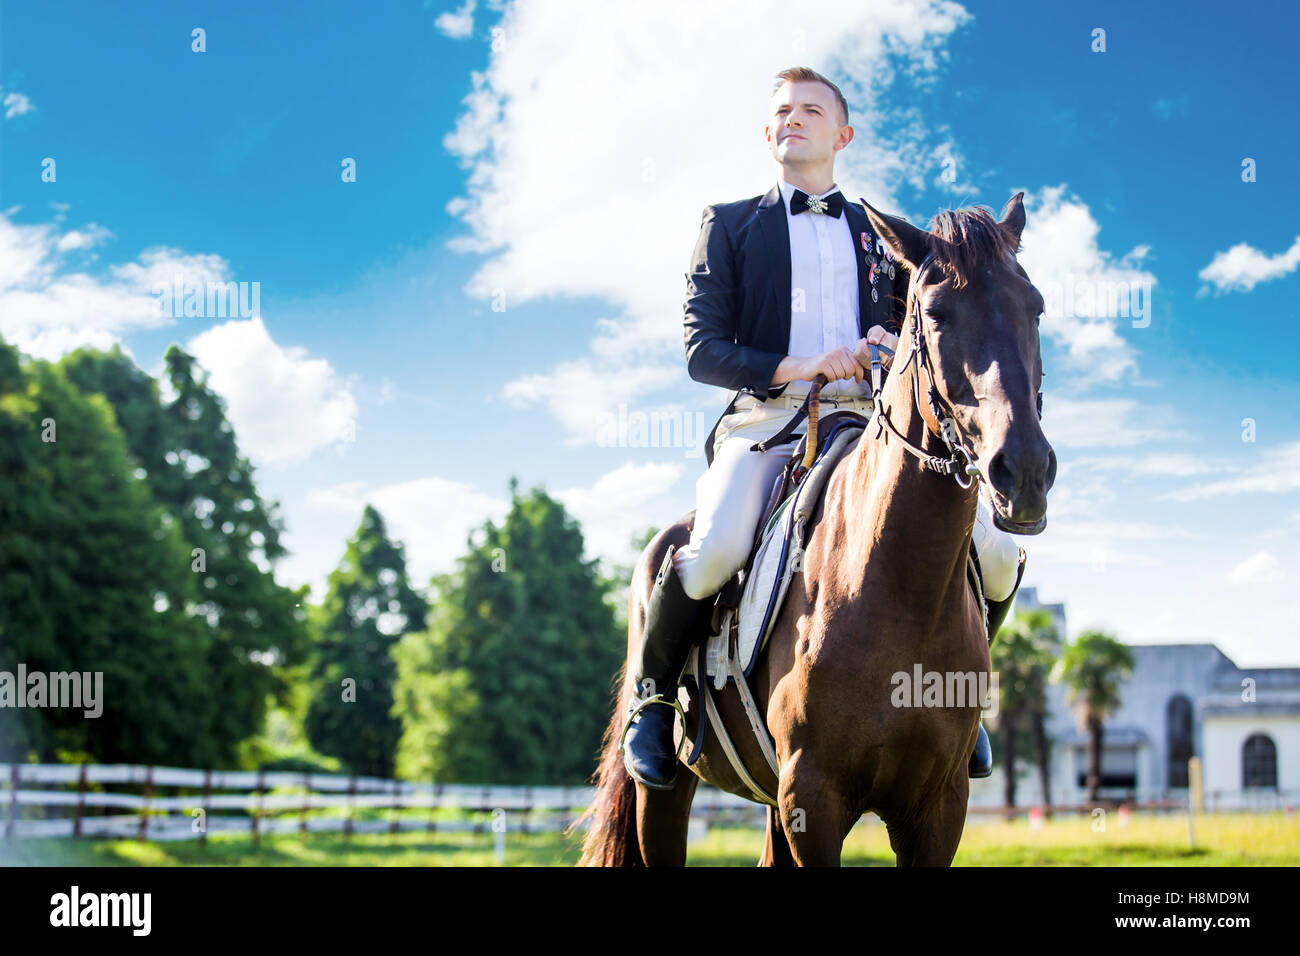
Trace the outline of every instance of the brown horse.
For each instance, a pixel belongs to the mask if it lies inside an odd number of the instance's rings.
[[[966,566],[977,503],[978,477],[988,482],[995,521],[1005,531],[1036,535],[1046,524],[1046,495],[1055,478],[1056,458],[1039,425],[1035,404],[1042,377],[1038,324],[1044,301],[1015,259],[1025,221],[1021,192],[1008,202],[1000,222],[978,206],[940,213],[928,233],[864,205],[874,228],[910,275],[906,326],[878,402],[881,420],[870,425],[829,479],[821,507],[811,518],[806,552],[753,677],[755,694],[777,749],[779,779],[756,754],[756,741],[737,733],[736,742],[778,806],[768,808],[767,842],[760,865],[838,865],[847,832],[864,813],[874,812],[885,822],[898,865],[950,865],[963,832],[968,798],[968,762],[978,735],[979,701],[926,706],[896,705],[897,674],[988,674],[990,662],[981,606],[967,582]],[[589,865],[684,865],[689,813],[698,779],[753,800],[710,734],[699,760],[668,790],[647,789],[628,776],[617,748],[633,686],[624,676],[607,733],[581,863]],[[669,546],[687,544],[693,513],[657,534],[640,557],[629,596],[630,648],[641,626],[656,573]],[[687,733],[693,737],[701,720],[699,700],[684,701]]]

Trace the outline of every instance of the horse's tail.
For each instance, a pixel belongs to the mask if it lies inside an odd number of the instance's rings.
[[[617,687],[613,696],[613,714],[604,735],[600,765],[592,779],[597,787],[596,797],[587,810],[572,823],[566,832],[573,833],[586,818],[591,820],[584,842],[578,866],[644,867],[637,834],[635,782],[627,772],[618,748],[628,701],[624,699],[632,688],[623,688],[626,665],[618,676]]]

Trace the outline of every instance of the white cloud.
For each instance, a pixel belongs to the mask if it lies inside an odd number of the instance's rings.
[[[588,555],[597,555],[619,561],[628,560],[629,538],[653,525],[660,528],[678,516],[665,513],[665,498],[685,470],[681,464],[628,462],[602,476],[590,486],[559,491],[553,495],[581,524]]]
[[[473,34],[473,16],[477,0],[465,0],[464,4],[456,11],[442,13],[434,22],[435,27],[449,37],[457,39],[463,39]]]
[[[103,275],[94,276],[71,268],[68,259],[105,242],[112,234],[94,223],[80,229],[62,230],[57,222],[28,225],[13,223],[10,210],[0,215],[0,336],[31,356],[53,360],[82,345],[108,349],[130,330],[171,325],[175,319],[161,313],[154,288],[179,276],[188,282],[215,282],[227,280],[229,269],[223,258],[213,255],[190,255],[171,248],[150,248],[133,261],[111,265]]]
[[[57,250],[63,253],[91,248],[113,237],[111,232],[91,222],[84,230],[70,230],[59,237],[56,244]]]
[[[11,91],[4,95],[0,105],[4,110],[4,119],[10,119],[16,116],[22,115],[35,109],[30,100],[26,95],[15,91]]]
[[[1238,584],[1274,583],[1284,579],[1282,566],[1278,559],[1269,551],[1258,551],[1237,564],[1227,572],[1226,579],[1229,583]]]
[[[1164,567],[1166,557],[1157,551],[1156,542],[1193,537],[1192,533],[1174,526],[1150,522],[1105,519],[1105,510],[1099,508],[1073,509],[1068,519],[1056,514],[1057,502],[1053,500],[1049,513],[1048,527],[1040,536],[1024,542],[1023,546],[1030,555],[1053,561],[1061,565],[1084,565],[1100,571],[1119,565],[1131,565],[1149,568]]]
[[[503,387],[502,396],[515,408],[545,407],[558,419],[568,434],[564,444],[571,445],[596,443],[602,426],[621,404],[633,405],[639,395],[672,385],[679,379],[680,370],[667,364],[655,365],[627,366],[617,374],[611,374],[596,360],[582,358],[562,363],[549,372],[527,375],[509,382]]]
[[[1216,481],[1198,483],[1188,487],[1167,492],[1164,497],[1180,501],[1187,501],[1211,497],[1262,493],[1266,494],[1300,490],[1300,441],[1295,441],[1274,448],[1266,449],[1258,463],[1240,470],[1238,474]]]
[[[383,517],[391,538],[403,542],[409,580],[422,587],[432,575],[452,570],[456,558],[465,554],[469,532],[489,519],[499,524],[508,512],[510,501],[481,493],[471,485],[438,477],[428,477],[372,487],[363,482],[349,482],[308,492],[307,504],[347,516],[353,527],[345,534],[352,534],[367,502],[376,508]],[[331,564],[337,560],[337,554],[329,557]]]
[[[1216,292],[1251,291],[1257,284],[1279,278],[1295,271],[1300,262],[1300,236],[1299,235],[1285,252],[1270,256],[1246,243],[1240,243],[1223,252],[1217,252],[1211,262],[1197,274],[1200,279],[1213,284]],[[1209,289],[1201,289],[1202,294]]]
[[[938,148],[945,134],[882,97],[897,68],[917,77],[936,68],[945,41],[969,17],[960,5],[939,0],[873,0],[851,5],[822,0],[794,8],[779,2],[614,5],[587,0],[539,0],[509,6],[501,22],[501,41],[484,73],[475,73],[461,116],[443,144],[469,168],[467,196],[448,205],[469,227],[450,247],[489,256],[467,284],[467,293],[484,298],[503,294],[508,307],[548,297],[599,298],[611,305],[615,318],[598,326],[590,355],[526,377],[511,393],[538,395],[579,441],[590,441],[591,418],[574,412],[575,382],[621,381],[619,395],[630,400],[672,384],[690,387],[685,374],[681,323],[684,276],[705,205],[766,192],[780,175],[761,135],[776,71],[803,62],[832,75],[849,100],[857,137],[837,162],[837,179],[850,197],[865,196],[885,208],[898,208],[892,189],[910,176],[925,184],[939,169]],[[575,163],[584,175],[574,182]]]
[[[1186,433],[1173,426],[1173,410],[1167,406],[1145,404],[1134,398],[1110,398],[1076,399],[1053,395],[1044,398],[1043,430],[1055,450],[1094,447],[1128,447],[1163,440],[1187,437]]]
[[[1076,384],[1118,380],[1138,367],[1132,347],[1118,334],[1118,322],[1133,323],[1135,313],[1141,313],[1140,323],[1150,323],[1151,288],[1156,282],[1155,276],[1141,267],[1149,247],[1139,246],[1119,258],[1098,246],[1100,227],[1087,205],[1077,198],[1066,195],[1066,186],[1044,187],[1038,194],[1026,194],[1027,222],[1018,259],[1049,305],[1041,326],[1043,333],[1063,347]]]
[[[302,460],[320,448],[355,440],[358,406],[349,384],[340,381],[328,360],[310,357],[304,347],[282,347],[273,341],[259,316],[248,320],[231,321],[206,330],[190,341],[185,347],[209,373],[209,385],[226,401],[229,418],[239,437],[241,448],[256,464],[283,465]]]
[[[462,40],[473,34],[474,28],[474,0],[465,0],[458,10],[448,10],[433,21],[433,25],[454,40]]]

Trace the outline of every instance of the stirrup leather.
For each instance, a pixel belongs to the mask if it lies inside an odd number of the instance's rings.
[[[665,699],[662,694],[654,694],[630,709],[619,742],[618,751],[621,755],[625,750],[624,744],[626,736],[633,723],[634,719],[643,709],[651,704],[662,704],[672,707],[682,719],[684,729],[686,725],[686,718],[680,702],[675,699],[670,701]],[[686,736],[684,732],[682,738],[677,747],[676,756],[680,758],[681,751],[686,741]]]

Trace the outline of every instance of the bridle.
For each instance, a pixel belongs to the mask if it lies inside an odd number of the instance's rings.
[[[947,459],[932,455],[910,443],[897,428],[884,410],[882,402],[883,368],[880,352],[893,356],[895,351],[885,346],[868,343],[871,368],[873,409],[871,419],[876,425],[875,438],[880,438],[886,425],[907,450],[919,459],[924,467],[939,474],[952,476],[961,488],[966,489],[985,478],[967,444],[963,441],[952,415],[946,414],[936,387],[931,361],[922,328],[920,296],[920,277],[935,258],[930,252],[916,269],[910,284],[911,307],[909,313],[912,335],[911,348],[903,364],[889,369],[893,373],[902,373],[915,361],[918,369],[913,378],[913,390],[917,408],[921,408],[920,381],[923,371],[927,380],[926,398],[934,419],[940,426],[939,436],[949,452]],[[792,430],[806,414],[808,421],[803,469],[811,467],[817,451],[817,432],[820,392],[827,379],[820,373],[814,380],[805,403],[778,436],[753,446],[756,451],[780,443],[781,436]],[[1037,413],[1042,420],[1042,389],[1036,395]]]
[[[913,389],[916,406],[920,408],[920,378],[923,371],[927,380],[927,399],[934,419],[940,426],[940,437],[948,449],[949,457],[945,459],[929,454],[908,442],[883,409],[881,363],[878,352],[882,347],[868,343],[871,360],[873,411],[872,417],[877,427],[874,437],[879,438],[886,425],[907,450],[919,458],[924,467],[943,475],[951,475],[964,490],[979,481],[983,476],[968,446],[962,441],[953,417],[945,413],[939,399],[925,338],[922,332],[919,288],[921,275],[934,258],[931,252],[918,267],[911,283],[912,307],[909,314],[912,330],[912,345],[907,357],[897,371],[902,374],[915,360],[918,372],[913,376]]]

